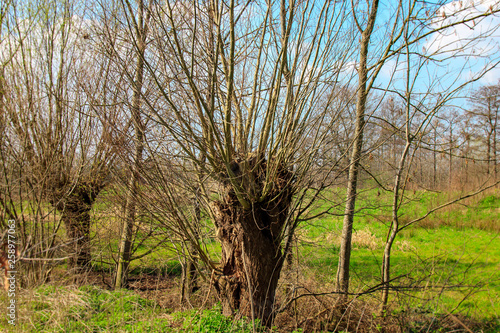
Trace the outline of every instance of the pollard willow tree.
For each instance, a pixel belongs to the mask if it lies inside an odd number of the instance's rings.
[[[109,63],[99,62],[92,56],[94,52],[84,17],[84,5],[58,1],[46,4],[13,4],[9,13],[10,23],[9,40],[2,45],[16,46],[11,61],[3,69],[4,98],[2,110],[6,125],[5,136],[7,144],[1,153],[8,196],[6,201],[12,211],[21,210],[19,225],[22,235],[22,241],[27,249],[26,257],[31,261],[48,261],[61,246],[66,245],[69,268],[79,270],[88,268],[91,261],[91,208],[97,196],[104,186],[115,154],[110,130],[116,126],[116,114],[108,104],[114,93],[109,90],[110,72]],[[107,108],[107,119],[100,119],[95,116],[95,109]],[[61,242],[57,234],[63,222],[68,240]],[[43,282],[50,272],[49,268],[46,276],[40,276],[37,282]],[[47,221],[49,217],[53,217],[53,221]]]
[[[196,190],[204,211],[209,213],[217,230],[216,234],[222,246],[220,264],[207,263],[213,270],[213,284],[223,303],[223,312],[228,315],[236,312],[254,318],[259,318],[267,325],[271,324],[274,314],[275,294],[284,259],[283,248],[288,246],[301,212],[301,200],[312,184],[309,171],[327,133],[319,130],[327,120],[317,108],[327,109],[335,97],[334,91],[345,73],[355,32],[351,26],[344,3],[304,1],[259,2],[215,1],[186,3],[168,1],[147,6],[151,16],[144,65],[163,101],[161,107],[156,106],[144,95],[144,103],[148,106],[145,116],[157,122],[172,139],[172,164],[177,159],[179,165],[191,164],[204,177],[190,177],[198,184],[190,187]],[[166,182],[163,186],[164,191],[176,192]],[[195,236],[191,235],[187,239],[196,242]],[[200,259],[209,257],[200,253]]]

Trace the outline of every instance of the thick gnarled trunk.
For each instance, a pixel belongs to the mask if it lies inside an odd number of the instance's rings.
[[[72,191],[67,194],[68,183],[54,181],[52,191],[50,194],[50,202],[60,213],[65,226],[68,243],[68,256],[69,254],[68,267],[69,270],[80,270],[89,268],[91,261],[90,226],[91,219],[90,212],[93,204],[97,196],[104,185],[101,174],[89,181],[81,181],[72,186]]]
[[[240,203],[233,192],[229,191],[224,199],[214,204],[215,223],[218,229],[217,236],[222,246],[221,273],[214,280],[214,285],[222,301],[224,315],[233,315],[237,310],[239,315],[254,319],[260,319],[264,325],[271,326],[274,316],[275,294],[284,260],[281,244],[282,232],[288,218],[289,210],[292,194],[289,173],[283,172],[278,178],[268,196],[259,202],[251,204],[250,209],[245,209]],[[255,185],[261,188],[257,177],[247,177],[255,180]]]
[[[90,217],[89,210],[77,211],[65,210],[63,214],[62,219],[65,225],[67,238],[70,242],[69,247],[68,269],[84,269],[89,267],[91,260],[90,231]]]
[[[234,201],[217,204],[218,212],[217,216],[218,236],[222,246],[222,274],[215,282],[216,289],[220,295],[223,303],[223,311],[225,315],[232,315],[237,309],[241,315],[251,318],[259,318],[263,323],[268,325],[273,321],[275,292],[283,263],[282,250],[278,240],[278,236],[271,231],[273,226],[279,233],[279,226],[283,224],[281,219],[286,212],[271,212],[262,207],[254,207],[250,210],[245,210]]]

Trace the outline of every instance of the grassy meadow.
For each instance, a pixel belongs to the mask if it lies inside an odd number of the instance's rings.
[[[500,192],[497,188],[447,207],[399,233],[392,250],[392,288],[388,312],[382,319],[377,313],[382,255],[390,224],[391,210],[391,195],[370,189],[360,193],[357,206],[361,208],[355,220],[351,264],[351,290],[357,326],[341,325],[333,313],[325,310],[335,303],[334,289],[342,224],[342,205],[319,217],[302,222],[296,234],[296,244],[291,261],[285,264],[277,297],[278,306],[290,305],[277,315],[274,332],[324,331],[397,332],[399,327],[404,326],[407,332],[480,332],[500,332]],[[54,267],[51,281],[42,286],[22,289],[18,292],[18,324],[15,330],[8,324],[4,315],[0,321],[0,331],[19,332],[243,332],[264,331],[257,322],[254,326],[243,318],[232,320],[221,315],[218,302],[208,282],[210,274],[206,274],[200,290],[193,295],[187,304],[180,305],[181,267],[174,246],[161,246],[151,254],[133,262],[130,290],[110,291],[112,260],[112,252],[117,246],[118,225],[111,209],[100,202],[94,210],[93,252],[95,262],[92,273],[77,281],[66,274],[64,264]],[[408,222],[450,199],[452,193],[416,192],[408,194],[408,201],[400,209],[400,223]],[[345,194],[340,190],[329,193],[310,211],[311,215],[326,210]],[[207,227],[204,243],[216,261],[220,248]],[[144,253],[156,240],[150,239],[139,247],[138,254]],[[3,293],[0,297],[2,303],[7,302],[7,296]],[[290,296],[301,296],[291,303]]]

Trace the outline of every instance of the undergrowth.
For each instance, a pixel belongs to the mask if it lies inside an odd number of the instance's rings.
[[[172,321],[170,316],[156,306],[155,301],[143,298],[134,292],[125,290],[109,291],[93,286],[71,287],[44,286],[32,291],[27,291],[20,297],[20,301],[18,329],[22,332],[137,332],[168,332]],[[2,322],[4,328],[9,328],[6,323]]]
[[[286,303],[291,294],[298,298],[301,293],[325,293],[320,296],[301,297],[278,315],[273,332],[312,332],[333,331],[364,332],[463,332],[467,331],[500,332],[499,300],[500,296],[500,276],[498,268],[500,217],[500,196],[497,190],[443,209],[422,222],[399,233],[393,249],[392,275],[402,277],[394,281],[390,301],[390,311],[383,317],[377,316],[379,293],[374,293],[355,299],[346,309],[335,306],[335,295],[325,295],[333,290],[340,242],[341,216],[325,216],[306,223],[298,230],[294,264],[291,271],[297,278],[292,281],[283,270],[281,287],[278,291],[278,306]],[[8,324],[5,317],[0,318],[0,332],[222,332],[268,332],[258,322],[252,323],[246,318],[229,318],[222,315],[220,306],[211,302],[199,307],[202,302],[193,302],[195,309],[185,311],[166,307],[149,294],[131,290],[110,291],[96,286],[78,286],[62,284],[22,290],[18,293],[18,324],[15,330]],[[359,201],[363,209],[355,222],[351,266],[353,292],[362,291],[380,282],[380,263],[389,224],[385,195],[378,196],[379,206],[367,201],[372,196],[368,190]],[[157,275],[175,281],[170,288],[157,291],[156,295],[177,293],[181,271],[180,263],[169,250],[160,250],[147,261],[135,262],[130,275],[139,281],[143,275]],[[416,198],[403,211],[402,219],[410,219],[446,199],[445,194],[416,192]],[[110,274],[108,265],[95,262],[94,269],[104,274]],[[204,300],[209,288],[207,283],[195,296]],[[1,294],[0,305],[8,301],[6,295]],[[217,254],[218,244],[214,242],[209,244]]]

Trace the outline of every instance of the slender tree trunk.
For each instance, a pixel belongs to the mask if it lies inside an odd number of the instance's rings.
[[[498,176],[497,173],[498,173],[497,162],[497,154],[496,133],[496,129],[493,134],[492,151],[493,149],[493,162],[494,180],[496,181]]]
[[[125,287],[128,279],[128,271],[132,253],[133,232],[136,216],[136,202],[138,191],[138,183],[140,176],[140,166],[142,161],[143,143],[143,131],[141,117],[139,112],[140,98],[139,93],[134,95],[134,104],[135,142],[135,149],[133,159],[133,165],[131,174],[127,188],[127,192],[125,208],[125,220],[122,231],[118,257],[118,261],[115,282],[115,288],[120,288]],[[140,78],[137,82],[142,82],[142,72]],[[137,86],[143,86],[141,85],[137,84]]]
[[[129,266],[132,254],[133,232],[136,216],[136,203],[138,191],[138,182],[140,178],[140,172],[144,143],[144,126],[142,121],[140,108],[141,104],[141,93],[143,84],[144,64],[145,49],[146,47],[145,39],[146,29],[144,23],[143,16],[144,6],[141,0],[139,4],[138,25],[140,30],[138,31],[139,35],[137,39],[138,46],[136,71],[135,75],[132,110],[132,114],[134,127],[134,141],[135,147],[133,157],[133,164],[127,188],[127,192],[125,208],[125,219],[122,230],[118,256],[118,260],[115,278],[115,288],[120,288],[127,286]]]
[[[437,144],[438,146],[437,139],[437,125],[436,123],[434,130],[434,136],[433,159],[433,188],[436,189],[437,189]]]
[[[392,219],[391,226],[384,250],[382,266],[382,281],[383,285],[382,294],[382,303],[380,312],[383,314],[387,308],[390,285],[389,284],[391,276],[390,274],[391,260],[391,251],[398,232],[399,232],[399,218],[398,214],[400,197],[399,193],[401,185],[403,172],[411,144],[408,140],[400,159],[397,172],[394,183],[392,211]]]
[[[490,173],[492,161],[492,157],[491,140],[491,131],[488,131],[487,137],[486,142],[487,140],[487,174],[489,175]]]
[[[449,186],[448,190],[451,191],[452,183],[452,165],[453,159],[452,161],[453,155],[453,127],[452,129],[453,124],[450,124],[450,133],[449,140],[450,144],[449,161]]]
[[[391,258],[391,253],[392,247],[396,237],[398,230],[398,226],[399,228],[397,217],[396,220],[393,219],[389,236],[386,242],[383,255],[382,272],[382,281],[383,285],[382,294],[382,299],[380,313],[382,315],[384,314],[387,308],[389,293],[390,286],[389,285],[390,278]]]
[[[349,271],[351,252],[352,233],[355,207],[357,192],[357,186],[360,160],[362,152],[363,142],[363,133],[365,125],[365,118],[366,102],[368,93],[367,86],[368,74],[367,65],[368,47],[376,18],[378,6],[378,0],[374,0],[371,7],[370,15],[366,29],[362,33],[360,55],[360,59],[358,67],[358,75],[359,81],[357,93],[356,120],[353,146],[350,159],[350,165],[348,178],[347,197],[344,215],[339,258],[339,263],[337,273],[337,291],[341,293],[340,301],[346,301],[349,288]]]
[[[197,256],[197,251],[192,243],[191,243],[189,248],[190,254],[188,269],[189,276],[188,277],[188,282],[189,292],[192,293],[196,292],[199,288],[198,281],[198,271],[197,267],[198,263]],[[195,231],[195,238],[198,239],[199,237],[199,232],[198,228],[201,220],[201,210],[199,198],[200,189],[198,189],[196,193],[196,197],[194,201],[194,205],[195,205],[194,209],[195,213],[196,225],[194,225]]]
[[[461,186],[465,187],[469,180],[468,177],[469,177],[468,174],[468,165],[467,154],[466,157],[463,163],[464,167],[463,165],[463,170],[466,170],[463,172],[465,175],[465,181],[463,185]]]
[[[122,288],[127,286],[129,266],[132,253],[133,233],[134,223],[135,225],[136,208],[135,201],[137,197],[137,191],[138,171],[135,164],[132,177],[131,178],[128,185],[128,190],[125,207],[125,219],[122,230],[119,248],[117,268],[115,278],[115,288]]]
[[[493,160],[494,179],[495,181],[498,179],[497,156],[497,136],[498,116],[498,107],[497,107],[494,114],[493,129],[492,140]]]
[[[184,254],[185,258],[185,262],[183,266],[181,298],[181,303],[185,303],[188,301],[189,295],[195,292],[199,289],[198,280],[198,268],[197,251],[193,243],[188,240],[186,240],[188,244],[188,248],[187,249],[188,253]],[[198,197],[199,189],[196,193],[197,197],[193,200],[196,224],[194,226],[194,238],[197,239],[199,238],[199,233],[197,229],[199,222],[201,219],[201,212],[200,203]]]

